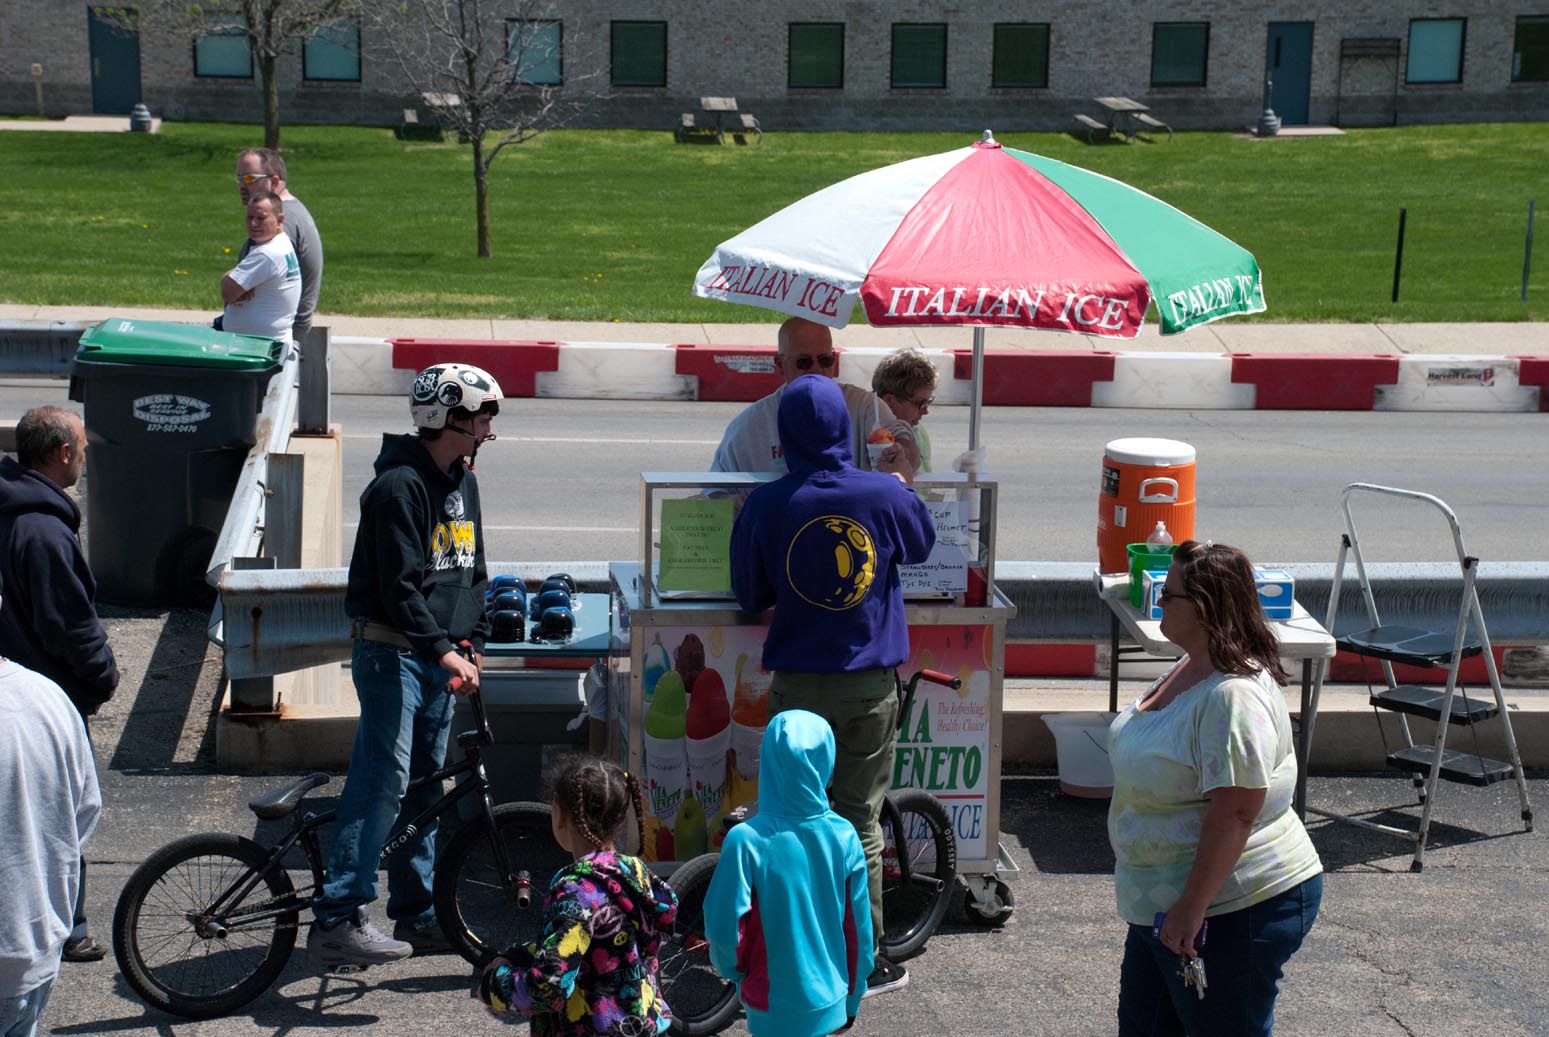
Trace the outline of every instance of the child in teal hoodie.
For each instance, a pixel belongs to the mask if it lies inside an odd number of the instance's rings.
[[[722,975],[736,980],[753,1037],[818,1037],[841,1029],[857,1015],[873,965],[873,938],[865,856],[854,827],[829,808],[826,791],[835,761],[835,739],[827,721],[806,710],[788,710],[770,720],[761,747],[758,813],[729,831],[704,904],[705,927],[712,962]]]

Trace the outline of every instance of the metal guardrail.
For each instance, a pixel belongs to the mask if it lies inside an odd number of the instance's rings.
[[[12,320],[0,323],[0,357],[4,357],[3,372],[8,375],[69,376],[78,347],[78,341],[82,334],[96,322],[86,321]]]
[[[345,568],[311,570],[225,571],[219,584],[227,612],[226,661],[229,676],[236,679],[271,675],[347,659],[351,645],[343,601],[347,572]],[[1002,562],[997,571],[997,585],[1017,607],[1017,616],[1007,623],[1007,641],[1052,643],[1107,642],[1112,614],[1095,594],[1090,563]],[[1494,642],[1504,645],[1549,644],[1549,563],[1481,563],[1477,586]],[[1383,615],[1427,628],[1456,621],[1459,587],[1456,564],[1394,564],[1370,565],[1374,593]],[[519,564],[490,564],[491,575],[509,571],[532,583],[556,571],[570,572],[585,591],[607,591],[607,564],[598,562],[540,562]],[[1329,563],[1285,565],[1296,581],[1297,599],[1314,615],[1324,615],[1335,566]],[[1365,626],[1365,612],[1357,588],[1341,594],[1336,629]]]

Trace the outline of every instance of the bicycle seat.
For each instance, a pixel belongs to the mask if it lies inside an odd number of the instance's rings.
[[[282,818],[292,813],[302,801],[307,792],[328,783],[331,779],[327,773],[315,772],[298,780],[285,788],[262,795],[250,801],[249,806],[261,820],[274,820]]]

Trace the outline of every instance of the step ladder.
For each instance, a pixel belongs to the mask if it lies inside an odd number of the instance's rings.
[[[1466,553],[1457,516],[1444,501],[1427,493],[1366,483],[1353,483],[1345,487],[1341,500],[1346,525],[1333,574],[1325,628],[1334,633],[1338,649],[1380,661],[1387,687],[1372,691],[1370,699],[1382,733],[1381,710],[1396,713],[1404,744],[1386,755],[1388,765],[1411,773],[1421,810],[1418,828],[1413,830],[1308,807],[1308,812],[1407,839],[1416,844],[1410,871],[1421,872],[1438,781],[1445,780],[1485,787],[1509,777],[1515,778],[1526,832],[1533,828],[1525,776],[1476,589],[1478,559]],[[1384,623],[1378,613],[1356,529],[1351,498],[1366,494],[1385,495],[1427,504],[1441,511],[1449,524],[1460,568],[1461,592],[1457,623],[1451,632]],[[1509,763],[1446,747],[1450,728],[1468,727],[1477,751],[1477,726],[1498,717],[1503,725]],[[1369,626],[1340,634],[1334,628],[1346,559],[1352,553]],[[1458,684],[1459,668],[1464,658],[1482,656],[1491,683],[1493,702],[1471,695]],[[1448,668],[1445,688],[1441,690],[1397,682],[1392,664]],[[1431,745],[1416,744],[1409,730],[1408,716],[1424,717],[1437,723]],[[1309,754],[1327,660],[1320,661],[1307,720]]]

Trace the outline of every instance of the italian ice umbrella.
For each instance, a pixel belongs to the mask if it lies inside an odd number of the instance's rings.
[[[869,323],[876,326],[974,326],[973,389],[969,447],[978,447],[984,326],[1007,326],[1067,331],[1121,339],[1134,338],[1153,302],[1165,336],[1217,319],[1265,310],[1259,265],[1248,251],[1167,203],[1111,178],[1052,159],[999,145],[987,131],[982,140],[962,149],[900,162],[855,176],[803,198],[719,245],[695,276],[695,295],[760,306],[834,327],[847,325],[858,301]]]

